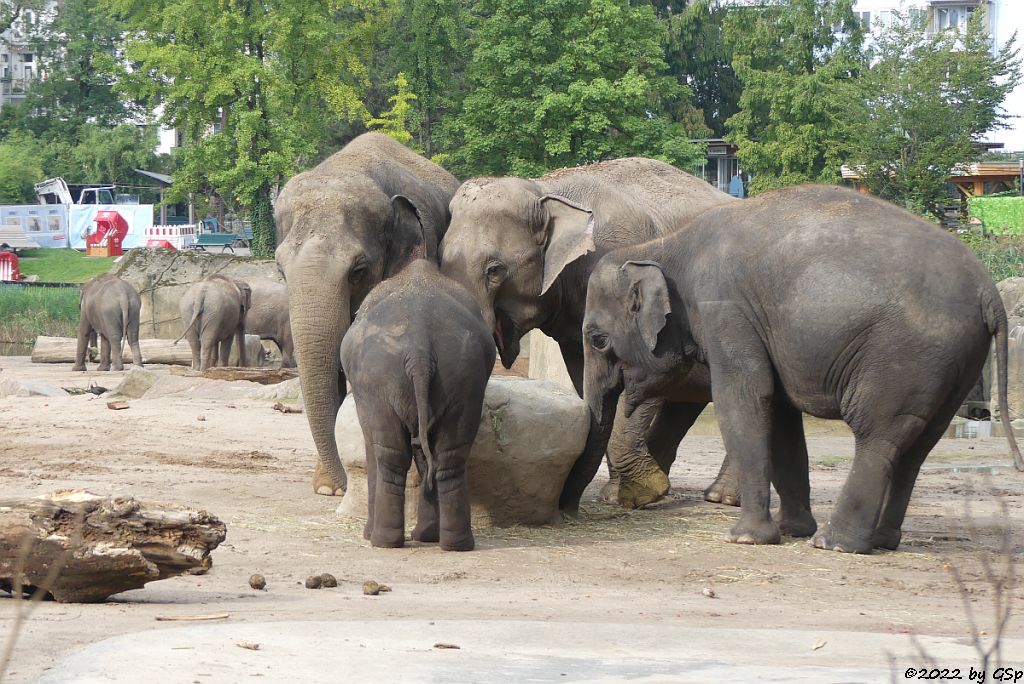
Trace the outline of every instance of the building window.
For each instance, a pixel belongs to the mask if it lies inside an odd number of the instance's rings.
[[[33,71],[32,67],[26,66],[24,69],[24,78],[27,80],[31,80],[33,77]]]
[[[25,53],[22,57],[22,61],[25,63],[32,63],[34,60],[34,55],[31,53]]]
[[[959,6],[941,7],[935,9],[936,23],[938,30],[955,29],[961,31],[965,31],[974,11],[974,6]]]
[[[855,13],[860,20],[866,30],[870,30],[871,26],[871,11],[860,11]]]

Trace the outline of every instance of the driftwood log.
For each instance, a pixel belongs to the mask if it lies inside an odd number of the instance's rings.
[[[170,369],[171,374],[189,377],[200,377],[208,379],[229,381],[242,380],[254,382],[265,385],[275,384],[299,377],[296,368],[259,368],[237,367],[214,367],[202,372],[179,368]]]
[[[100,602],[119,592],[143,587],[146,583],[182,574],[194,569],[210,567],[210,554],[226,537],[226,526],[216,517],[175,504],[143,503],[129,496],[103,497],[79,490],[70,490],[32,499],[0,500],[0,589],[13,593],[19,582],[23,594],[30,594],[40,587],[59,602]]]
[[[141,339],[140,346],[144,363],[190,366],[192,361],[191,351],[188,342],[183,339],[176,345],[172,339]],[[34,343],[31,357],[32,363],[74,363],[77,344],[76,338],[38,336]],[[257,335],[246,335],[247,357],[250,366],[261,366],[264,355],[264,351]],[[132,364],[131,348],[126,343],[122,350],[122,357],[125,364]],[[237,346],[233,344],[231,353],[232,363],[237,363]],[[96,362],[97,358],[90,358],[89,361]]]

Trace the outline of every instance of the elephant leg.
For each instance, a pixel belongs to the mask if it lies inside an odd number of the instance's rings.
[[[373,523],[370,540],[374,547],[398,548],[404,546],[405,532],[404,508],[405,504],[405,490],[408,471],[412,460],[412,450],[407,437],[404,444],[392,431],[383,432],[373,431],[374,444],[369,445],[376,460],[376,480],[374,500]]]
[[[415,463],[420,476],[419,496],[417,511],[417,524],[412,533],[413,541],[435,543],[440,541],[440,513],[436,474],[432,482],[427,481],[428,468],[425,455],[420,447],[414,444],[413,454]]]
[[[775,520],[783,534],[795,537],[809,537],[816,531],[817,525],[810,508],[810,493],[807,446],[804,434],[802,413],[783,397],[777,397],[773,409],[772,440],[772,480],[780,499],[780,508]]]
[[[232,344],[232,338],[230,336],[219,341],[219,365],[222,367],[226,367],[230,365],[230,355]]]
[[[219,342],[211,332],[204,331],[200,336],[200,355],[201,357],[200,370],[204,371],[217,365]]]
[[[111,345],[107,336],[100,334],[100,341],[100,361],[97,370],[100,371],[109,371],[111,366]]]
[[[364,431],[365,454],[367,485],[367,492],[368,508],[367,521],[364,527],[363,537],[367,540],[371,539],[374,523],[374,516],[376,492],[377,472],[376,455],[370,446],[371,440],[370,436]]]
[[[704,492],[705,501],[732,506],[737,506],[741,505],[739,493],[739,474],[735,461],[727,454],[723,460],[719,473],[714,481]]]
[[[611,480],[602,491],[602,498],[628,508],[636,508],[656,501],[666,494],[670,487],[668,477],[651,455],[648,449],[647,437],[654,421],[664,404],[661,400],[647,400],[636,408],[628,419],[624,414],[625,398],[620,396],[616,409],[612,432],[607,449],[610,469],[617,475],[617,482]]]
[[[471,528],[470,504],[467,473],[467,464],[472,443],[463,445],[446,447],[439,445],[437,451],[436,486],[439,502],[440,524],[440,546],[444,551],[472,551],[476,543]]]
[[[111,368],[115,371],[123,371],[124,367],[123,362],[123,349],[124,331],[121,326],[120,322],[113,325],[108,338],[111,348]]]
[[[139,336],[139,325],[138,314],[134,314],[129,320],[129,326],[127,332],[127,336],[132,355],[133,365],[140,368],[143,367],[143,358],[140,345]]]
[[[245,336],[244,325],[238,328],[235,335],[238,348],[238,359],[240,367],[247,367],[248,365],[247,353],[245,341]]]
[[[88,344],[92,331],[91,326],[84,312],[81,313],[77,337],[75,363],[72,370],[77,371],[85,371],[86,367],[85,363]]]
[[[920,468],[927,456],[941,438],[960,405],[969,388],[964,387],[961,392],[954,393],[910,448],[899,460],[894,469],[879,521],[872,535],[873,547],[894,550],[899,546],[902,534],[901,530],[905,515]]]

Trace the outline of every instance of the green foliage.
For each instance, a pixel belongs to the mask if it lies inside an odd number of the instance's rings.
[[[108,0],[134,32],[124,51],[136,67],[122,74],[122,91],[164,107],[164,123],[183,131],[186,143],[177,160],[173,200],[192,192],[213,192],[258,214],[253,222],[255,253],[265,257],[272,253],[273,239],[271,217],[264,216],[272,187],[316,160],[320,153],[317,144],[328,136],[329,127],[339,120],[363,121],[368,115],[360,96],[366,87],[373,40],[390,14],[390,4],[369,0],[248,0],[214,4],[201,0]]]
[[[968,205],[970,214],[981,221],[985,230],[994,234],[1007,235],[1024,235],[1024,197],[1001,196],[1003,197],[983,196],[968,198]]]
[[[863,29],[852,11],[852,0],[770,0],[756,7],[736,7],[727,14],[724,23],[725,39],[733,54],[733,67],[743,84],[739,112],[727,120],[728,139],[736,144],[745,170],[753,175],[751,194],[776,187],[805,182],[839,182],[841,165],[851,151],[852,128],[858,117],[859,92],[856,78],[865,65],[862,51]],[[832,27],[842,27],[838,35]]]
[[[30,131],[16,131],[5,138],[0,144],[0,204],[33,204],[36,200],[33,184],[43,178],[42,147]]]
[[[76,337],[79,314],[79,290],[71,288],[1,287],[0,292],[0,342],[8,343],[31,344],[38,335],[68,337]]]
[[[663,45],[665,30],[649,6],[632,6],[624,0],[480,0],[474,7],[482,17],[473,35],[473,56],[467,72],[470,88],[459,115],[448,122],[454,145],[449,151],[454,168],[462,174],[510,174],[535,177],[553,168],[630,155],[647,155],[689,168],[699,157],[700,149],[687,142],[687,131],[665,113],[667,104],[688,97],[690,91],[666,74]]]
[[[49,282],[64,282],[81,283],[110,270],[116,257],[87,257],[82,253],[72,249],[39,248],[19,251],[19,269],[23,275],[37,275],[40,281]]]
[[[1024,276],[1024,239],[1020,236],[999,236],[985,235],[975,232],[958,233],[959,238],[975,253],[990,272],[994,281],[999,282],[1007,278]]]
[[[370,130],[375,130],[386,134],[408,146],[412,141],[413,137],[409,130],[409,121],[412,107],[411,103],[418,98],[409,88],[409,84],[403,72],[399,72],[394,82],[398,92],[387,100],[393,105],[388,111],[382,113],[380,117],[368,117],[365,121],[366,127]]]
[[[1007,44],[993,56],[982,9],[977,10],[965,33],[947,29],[928,39],[923,20],[897,14],[893,27],[873,45],[871,67],[864,73],[862,88],[866,109],[857,119],[851,162],[872,192],[918,213],[928,212],[938,216],[947,193],[946,180],[952,168],[977,156],[977,144],[986,132],[1004,126],[1006,115],[999,106],[1020,80],[1020,61],[1012,44]]]

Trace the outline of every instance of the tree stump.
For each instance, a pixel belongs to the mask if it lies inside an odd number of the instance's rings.
[[[226,537],[226,526],[216,517],[175,504],[144,503],[129,496],[103,497],[79,490],[67,490],[35,499],[0,500],[0,589],[13,593],[19,568],[22,593],[30,594],[41,587],[58,602],[100,602],[119,592],[143,587],[146,583],[182,574],[196,568],[209,568],[210,554]],[[56,580],[47,581],[57,567]]]

